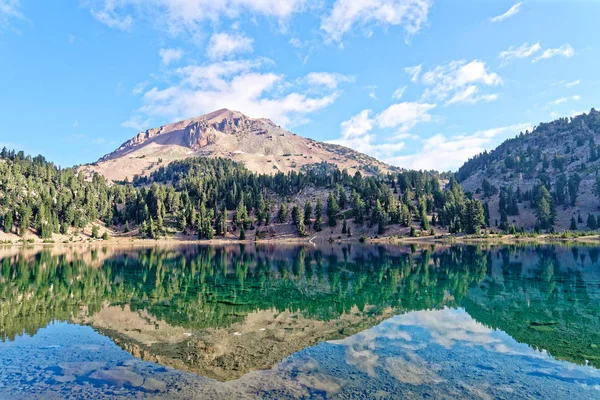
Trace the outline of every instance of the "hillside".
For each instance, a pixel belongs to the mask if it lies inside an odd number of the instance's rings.
[[[367,175],[380,171],[385,173],[396,169],[373,158],[345,147],[319,142],[290,133],[267,119],[256,119],[250,118],[236,111],[223,109],[202,116],[170,124],[142,132],[93,164],[85,165],[80,168],[88,177],[94,172],[98,172],[109,180],[132,180],[135,175],[146,176],[157,169],[174,161],[199,156],[227,158],[244,164],[254,172],[268,174],[275,172],[301,171],[303,167],[326,162],[335,164],[340,170],[347,169],[350,174],[360,171]]]
[[[595,189],[600,163],[600,112],[593,109],[589,113],[569,118],[562,118],[550,123],[542,123],[531,132],[522,133],[500,145],[497,149],[481,154],[466,162],[457,172],[457,178],[466,192],[471,192],[489,208],[490,225],[494,226],[503,222],[527,229],[544,228],[559,231],[576,228],[580,230],[595,229],[595,224],[587,225],[591,214],[598,221],[600,201]],[[543,227],[545,218],[549,224]]]

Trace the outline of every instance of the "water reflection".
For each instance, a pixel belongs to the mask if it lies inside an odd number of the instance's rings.
[[[315,350],[319,356],[343,347],[335,368],[355,371],[363,381],[387,379],[408,386],[442,387],[452,380],[445,376],[447,364],[432,361],[436,354],[448,354],[467,347],[485,359],[485,353],[518,358],[534,373],[581,385],[598,384],[595,374],[591,379],[565,376],[564,369],[546,371],[538,364],[555,358],[581,365],[600,366],[600,302],[599,249],[595,247],[495,247],[488,249],[474,246],[410,248],[335,245],[327,249],[248,246],[126,250],[110,249],[62,253],[57,250],[14,252],[2,258],[0,276],[0,336],[7,350],[19,335],[33,336],[53,321],[89,326],[135,357],[224,382],[246,379],[256,371],[272,368],[294,378],[294,387],[313,388],[315,394],[332,395],[348,387],[344,376],[322,375],[323,364],[301,358]],[[472,363],[478,372],[497,371],[502,366]],[[94,369],[87,379],[106,380],[107,376]],[[482,387],[472,387],[473,393],[490,391]],[[473,359],[467,350],[460,357]],[[508,396],[496,391],[494,396]]]

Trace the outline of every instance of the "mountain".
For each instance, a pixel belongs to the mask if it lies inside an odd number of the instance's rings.
[[[254,172],[270,174],[277,171],[299,171],[307,167],[324,162],[333,163],[341,170],[347,169],[350,174],[360,171],[368,175],[378,172],[389,172],[397,169],[366,155],[342,146],[324,143],[296,135],[285,130],[268,119],[258,119],[250,118],[237,111],[223,109],[199,117],[177,122],[142,132],[123,144],[115,151],[103,157],[95,163],[83,166],[79,169],[89,176],[94,172],[98,172],[110,180],[132,179],[136,175],[147,176],[153,171],[174,161],[199,156],[228,158],[242,163]]]
[[[552,227],[558,231],[572,229],[573,218],[578,230],[587,230],[591,214],[598,224],[600,197],[596,193],[598,174],[600,167],[600,112],[593,109],[588,113],[569,118],[562,118],[549,123],[542,123],[531,132],[526,132],[506,141],[493,151],[483,153],[466,162],[455,176],[466,191],[472,193],[488,207],[491,226],[504,222],[527,229]],[[544,219],[550,212],[549,226],[544,227]],[[595,228],[593,223],[589,228]]]

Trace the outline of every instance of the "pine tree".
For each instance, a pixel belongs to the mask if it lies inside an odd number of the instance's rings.
[[[277,218],[278,223],[287,223],[288,217],[288,211],[287,204],[283,201],[278,211]]]
[[[203,232],[204,236],[207,240],[212,240],[214,237],[214,233],[210,218],[206,218],[204,222]]]
[[[596,230],[598,226],[597,225],[597,220],[595,216],[594,216],[590,213],[588,216],[587,223],[587,227],[591,230]]]
[[[553,225],[554,221],[553,209],[552,204],[552,199],[550,194],[544,185],[540,185],[537,189],[536,204],[536,214],[539,225],[541,229],[549,229]]]
[[[304,207],[304,223],[306,226],[310,226],[313,212],[313,208],[311,202],[307,200]]]
[[[98,239],[99,235],[99,230],[97,226],[93,224],[91,237],[94,239]]]
[[[570,226],[570,230],[572,231],[576,231],[578,229],[577,227],[577,223],[574,217],[571,218]]]
[[[314,227],[315,231],[320,232],[322,229],[322,216],[323,206],[320,199],[318,199],[316,204],[315,211],[315,218]]]
[[[421,216],[420,214],[421,224],[421,229],[424,230],[428,230],[430,229],[430,225],[427,214],[425,210],[421,210]]]
[[[568,190],[570,198],[571,206],[575,207],[577,199],[577,198],[579,191],[579,187],[581,182],[581,178],[577,173],[568,178]]]
[[[485,226],[485,219],[484,210],[482,205],[480,201],[475,199],[471,200],[467,200],[465,203],[465,232],[469,234],[478,234],[481,228]]]
[[[5,214],[3,221],[3,228],[5,233],[11,233],[14,225],[13,213],[14,212],[10,211]]]
[[[24,236],[31,223],[32,213],[31,209],[27,204],[23,203],[20,208],[19,211],[19,235]]]
[[[298,205],[296,204],[295,204],[292,209],[291,215],[292,217],[292,221],[295,226],[297,226],[300,221],[300,209]],[[302,216],[302,222],[303,220],[303,214]]]
[[[347,222],[345,218],[344,217],[342,229],[341,233],[343,234],[346,234],[347,232]]]
[[[340,211],[340,209],[337,201],[332,192],[330,192],[329,195],[327,202],[327,208],[328,226],[333,227],[337,225],[337,216]]]
[[[298,207],[297,206],[298,210],[297,213],[298,213],[297,217],[297,221],[296,225],[297,231],[300,236],[306,236],[307,232],[306,231],[306,227],[304,223],[304,213],[302,209]]]
[[[245,230],[243,226],[242,225],[240,232],[239,240],[242,241],[246,240]]]

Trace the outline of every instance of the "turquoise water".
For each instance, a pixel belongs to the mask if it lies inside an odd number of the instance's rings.
[[[600,247],[551,246],[473,247],[392,247],[333,244],[322,248],[241,246],[79,250],[63,252],[7,249],[0,257],[0,398],[395,398],[600,398]]]

